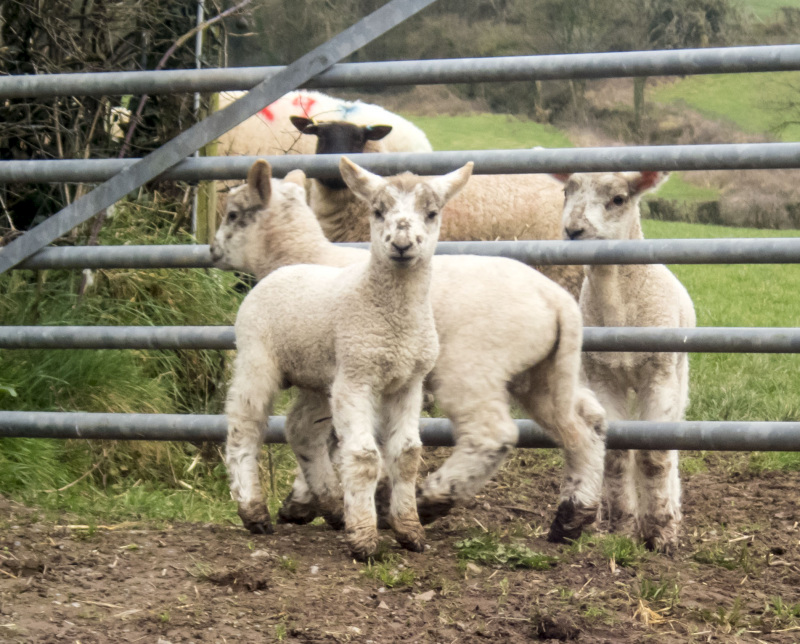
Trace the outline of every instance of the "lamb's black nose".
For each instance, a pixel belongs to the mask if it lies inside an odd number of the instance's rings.
[[[579,239],[584,232],[584,229],[580,228],[581,229],[564,229],[569,239],[572,240]]]
[[[401,246],[394,242],[392,242],[392,246],[396,249],[401,256],[405,253],[404,252],[411,248],[412,244],[410,243],[407,244],[403,246]]]

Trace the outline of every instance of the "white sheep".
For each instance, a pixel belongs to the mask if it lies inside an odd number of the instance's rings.
[[[369,144],[367,150],[373,152],[385,151],[398,152],[430,152],[432,148],[424,132],[404,118],[377,105],[333,97],[317,91],[297,90],[288,93],[220,137],[218,154],[226,156],[237,155],[258,156],[292,154],[314,154],[315,145],[313,139],[301,136],[289,120],[294,116],[323,121],[333,120],[351,122],[362,126],[379,125],[391,126],[392,133],[379,143],[375,142]],[[220,110],[243,96],[246,92],[221,92],[220,96]]]
[[[651,549],[668,551],[676,545],[681,517],[678,451],[610,450],[606,454],[605,481],[605,508],[611,529],[637,533]],[[611,420],[636,419],[652,421],[678,421],[683,419],[688,400],[688,358],[686,353],[649,352],[631,353],[588,352],[584,354],[584,367],[588,383],[606,409]],[[590,326],[693,327],[696,320],[691,298],[679,280],[663,265],[591,265],[585,267],[586,276],[581,290],[580,305],[585,324]],[[660,171],[559,175],[565,183],[563,221],[564,239],[644,239],[640,223],[639,201],[642,194],[657,187],[668,176]]]
[[[582,529],[595,519],[601,494],[605,427],[605,414],[592,393],[578,384],[582,327],[577,304],[565,291],[524,264],[504,258],[465,256],[438,256],[433,259],[432,301],[441,351],[428,381],[441,407],[453,423],[456,447],[443,466],[424,481],[417,500],[421,519],[426,523],[448,512],[455,503],[471,500],[500,466],[519,435],[508,408],[512,396],[548,434],[564,447],[566,464],[557,513],[548,537],[555,541],[578,537]],[[284,265],[307,261],[339,267],[363,260],[368,251],[332,245],[305,201],[303,172],[293,171],[284,181],[272,180],[272,191],[266,200],[256,188],[269,177],[269,165],[262,161],[252,166],[247,183],[231,191],[227,213],[211,248],[212,257],[217,267],[250,272],[260,279]],[[293,434],[306,432],[303,425],[330,426],[327,401],[301,392],[287,416],[286,432],[301,462],[315,461],[314,468],[304,468],[278,515],[284,522],[307,523],[319,513],[336,526],[335,504],[318,500],[331,498],[337,485],[322,432],[316,434],[318,443],[297,447]]]
[[[512,175],[475,175],[460,193],[444,209],[440,239],[465,241],[535,239],[561,239],[561,212],[563,193],[561,184],[547,174],[516,174]],[[308,199],[321,224],[325,235],[332,241],[348,242],[365,241],[369,238],[369,212],[361,201],[355,198],[338,178],[312,180]],[[310,123],[307,119],[295,118],[293,122],[301,132],[317,137],[316,153],[331,153],[349,154],[372,151],[371,146],[383,131],[343,122]],[[577,298],[583,278],[583,267],[574,265],[535,266]]]
[[[374,555],[379,542],[374,497],[383,459],[391,490],[389,521],[401,546],[417,551],[424,549],[424,532],[417,515],[415,488],[421,448],[418,426],[424,376],[432,369],[439,349],[430,297],[431,265],[440,226],[439,210],[470,178],[472,163],[444,176],[423,180],[407,173],[385,180],[342,158],[339,169],[353,191],[373,205],[371,248],[368,260],[343,268],[314,265],[285,266],[261,280],[241,304],[235,324],[237,353],[226,409],[228,424],[226,459],[234,498],[238,501],[240,515],[248,528],[265,528],[270,521],[258,479],[257,457],[263,423],[278,389],[291,385],[330,395],[332,421],[338,444],[339,473],[343,492],[346,539],[353,555],[362,559]],[[254,189],[262,201],[268,201],[271,188],[270,174],[256,173]],[[310,436],[293,435],[293,444],[305,446],[307,437],[314,443],[321,430],[312,423],[303,427]],[[314,479],[303,457],[303,451],[297,453],[308,482]]]

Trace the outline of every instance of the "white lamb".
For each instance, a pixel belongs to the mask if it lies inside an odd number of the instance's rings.
[[[290,118],[296,116],[323,121],[347,121],[361,126],[380,125],[390,126],[392,132],[382,141],[369,143],[367,150],[371,152],[430,152],[432,148],[424,132],[404,118],[377,105],[356,101],[349,101],[330,96],[316,91],[296,90],[288,93],[220,137],[219,154],[227,156],[236,155],[258,156],[292,154],[314,154],[315,145],[314,140],[303,136],[291,125]],[[220,110],[243,96],[246,92],[221,92],[220,96]]]
[[[676,545],[681,517],[678,451],[610,450],[606,454],[605,481],[605,507],[611,529],[631,532],[636,530],[649,548],[667,551]],[[588,383],[606,409],[610,419],[638,419],[652,421],[678,421],[683,419],[688,400],[688,358],[686,353],[615,353],[589,352],[584,354],[584,367]],[[634,326],[695,327],[695,312],[689,295],[677,278],[663,265],[592,265],[585,267],[586,275],[581,291],[580,304],[585,324],[591,326]],[[640,222],[639,201],[642,194],[657,187],[668,176],[660,171],[559,175],[566,185],[563,224],[565,239],[643,239]]]
[[[509,450],[515,445],[519,434],[508,409],[512,395],[539,425],[564,447],[566,464],[557,514],[548,534],[553,542],[575,537],[595,519],[601,494],[605,428],[604,412],[591,392],[578,384],[582,327],[577,304],[565,291],[522,263],[503,258],[464,256],[438,256],[433,259],[432,301],[441,350],[428,382],[439,403],[452,422],[457,446],[443,466],[426,479],[416,501],[424,523],[447,513],[456,502],[470,500],[499,468]],[[257,187],[268,183],[269,165],[261,160],[252,166],[247,183],[231,192],[226,215],[211,250],[216,267],[248,271],[260,279],[286,265],[301,262],[343,266],[365,259],[366,250],[334,246],[324,236],[318,222],[305,201],[303,172],[294,171],[284,181],[272,180],[270,195]],[[330,501],[338,484],[329,460],[324,427],[330,428],[330,413],[326,397],[302,390],[287,417],[286,430],[302,471],[278,516],[284,521],[305,524],[320,513],[332,524],[337,524],[337,504]],[[318,428],[313,440],[296,438],[310,435],[307,426]]]
[[[562,186],[550,176],[543,174],[517,174],[513,175],[475,175],[460,194],[453,199],[444,210],[440,239],[464,241],[534,239],[561,239],[561,210],[563,199]],[[369,238],[369,209],[348,190],[340,179],[312,180],[309,196],[311,206],[321,223],[325,235],[332,241],[348,242],[365,241]],[[349,154],[372,151],[371,147],[380,136],[387,136],[383,130],[341,122],[314,123],[302,117],[294,117],[291,122],[303,133],[317,137],[316,153],[321,154]],[[582,267],[574,265],[554,266],[535,267],[567,290],[577,299],[583,277]]]
[[[379,544],[374,495],[383,459],[391,490],[389,521],[401,546],[417,551],[424,549],[424,533],[416,510],[415,485],[421,450],[418,426],[424,376],[432,369],[439,349],[430,298],[431,264],[440,227],[439,209],[469,180],[472,164],[444,176],[423,180],[408,174],[385,180],[342,158],[339,169],[353,191],[375,204],[372,220],[371,250],[368,260],[342,269],[316,265],[285,266],[263,279],[243,301],[236,319],[237,356],[226,408],[228,427],[226,458],[233,495],[244,523],[268,524],[269,518],[258,478],[257,457],[263,424],[277,390],[290,385],[330,394],[332,421],[339,444],[339,471],[344,498],[344,518],[347,543],[356,558],[373,556]],[[254,186],[262,200],[268,198],[271,188],[269,174],[258,174]],[[304,429],[316,434],[320,430],[312,425]]]

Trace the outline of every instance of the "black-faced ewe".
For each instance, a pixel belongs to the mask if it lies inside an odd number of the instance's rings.
[[[681,517],[678,451],[610,450],[606,453],[604,509],[612,530],[639,534],[649,548],[666,551],[676,545]],[[584,367],[588,383],[606,409],[611,420],[638,419],[652,421],[678,421],[683,419],[688,400],[688,354],[661,352],[623,353],[588,352],[584,354]],[[580,306],[586,326],[691,327],[695,326],[695,312],[687,290],[664,265],[593,265],[585,267],[586,275],[581,291]],[[639,200],[642,194],[663,182],[667,175],[658,171],[560,175],[565,184],[563,219],[564,238],[573,240],[644,239],[640,222]]]
[[[400,544],[418,552],[424,547],[424,532],[416,513],[415,485],[421,449],[418,427],[423,380],[434,364],[439,348],[430,300],[431,262],[439,232],[441,207],[467,182],[473,168],[471,163],[448,175],[424,180],[407,174],[387,180],[367,172],[343,157],[339,168],[352,190],[373,205],[369,259],[345,268],[310,265],[284,266],[259,282],[241,304],[235,323],[237,355],[226,407],[228,426],[226,458],[233,495],[246,527],[268,530],[269,518],[258,478],[257,457],[262,431],[274,395],[288,385],[330,394],[332,421],[336,436],[347,542],[354,556],[363,559],[376,553],[378,537],[374,494],[383,463],[391,488],[389,521]],[[271,186],[269,173],[256,175],[253,186],[261,201],[269,201]],[[297,456],[303,470],[311,466],[301,451]],[[339,497],[322,502],[328,506],[341,501]],[[313,424],[302,429],[318,434]],[[294,443],[303,443],[303,437],[294,436]]]
[[[566,291],[524,264],[504,258],[465,256],[435,256],[430,294],[441,349],[428,383],[443,411],[453,423],[456,447],[444,464],[424,481],[416,499],[424,523],[446,514],[457,502],[471,500],[497,470],[519,437],[509,409],[511,396],[564,448],[566,463],[558,510],[548,537],[555,541],[577,537],[585,526],[594,521],[601,496],[605,427],[604,413],[593,394],[579,383],[582,326],[577,304]],[[247,271],[261,279],[288,264],[311,263],[342,266],[365,260],[369,251],[332,245],[323,235],[319,223],[305,201],[303,172],[293,171],[283,181],[269,180],[269,165],[261,160],[252,166],[247,183],[231,192],[226,215],[211,249],[217,267]],[[287,416],[286,434],[303,469],[278,515],[285,522],[306,523],[321,513],[334,526],[337,522],[335,498],[339,485],[328,455],[326,433],[331,431],[329,406],[324,394],[302,389]],[[372,210],[382,205],[382,192],[370,200]]]
[[[562,194],[559,182],[545,174],[517,174],[513,175],[475,175],[460,194],[444,208],[440,239],[470,241],[532,239],[561,239],[561,216]],[[325,235],[332,241],[349,242],[369,240],[369,211],[365,204],[354,196],[339,179],[312,180],[309,195],[310,205],[320,221]],[[298,130],[317,139],[316,153],[321,154],[350,154],[368,151],[383,138],[394,136],[392,128],[372,127],[330,119],[323,123],[317,123],[307,118],[295,116],[291,120]],[[536,266],[540,271],[566,289],[577,299],[583,277],[581,266]]]

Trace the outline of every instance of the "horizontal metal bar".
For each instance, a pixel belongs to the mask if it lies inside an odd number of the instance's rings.
[[[348,155],[359,164],[375,173],[387,176],[409,170],[422,175],[442,174],[460,167],[470,161],[475,162],[475,174],[501,174],[654,170],[711,170],[800,168],[800,142],[780,143],[719,144],[543,149],[489,150],[475,150],[421,153],[379,153]],[[340,155],[290,155],[259,157],[243,156],[187,158],[163,173],[159,178],[186,181],[217,180],[243,180],[257,158],[265,158],[271,163],[274,177],[282,177],[292,170],[300,168],[310,177],[327,178],[339,176],[338,164]],[[104,181],[135,164],[140,159],[71,159],[67,160],[0,161],[0,183],[39,183],[44,182],[91,183]]]
[[[0,349],[204,349],[235,350],[235,334],[232,326],[179,326],[157,327],[127,326],[0,326]],[[583,350],[603,352],[616,351],[651,352],[800,353],[800,328],[701,327],[695,328],[585,327]]]
[[[305,84],[305,87],[324,88],[381,85],[429,84],[513,81],[725,73],[792,71],[800,69],[800,45],[770,45],[764,46],[528,56],[379,62],[339,64]],[[219,69],[84,73],[49,75],[0,76],[0,98],[15,98],[80,95],[87,96],[247,90],[285,69],[281,67],[246,67]]]
[[[28,412],[0,411],[0,437],[19,437],[64,439],[75,438],[121,440],[164,440],[225,441],[227,419],[222,415],[124,414],[68,412]],[[800,422],[709,422],[703,421],[669,422],[616,421],[609,423],[607,446],[614,449],[663,449],[737,451],[800,451]],[[452,427],[449,420],[440,418],[420,418],[420,431],[424,445],[447,446],[453,444]],[[555,447],[556,443],[530,420],[516,420],[520,432],[518,447]],[[263,432],[266,443],[284,443],[285,417],[271,417],[268,429]]]
[[[800,263],[800,237],[794,238],[750,238],[566,241],[439,242],[435,252],[441,255],[467,254],[508,257],[535,265],[578,264],[767,264]],[[38,270],[52,269],[177,268],[213,268],[208,245],[154,245],[146,246],[53,247],[43,249],[15,268]],[[341,245],[367,248],[367,243]]]

